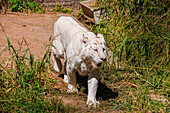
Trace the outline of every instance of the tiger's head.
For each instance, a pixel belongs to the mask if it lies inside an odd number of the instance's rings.
[[[97,37],[95,34],[91,33],[85,33],[87,34],[83,34],[82,38],[82,42],[84,43],[83,53],[82,58],[86,59],[87,61],[88,59],[88,63],[90,60],[90,62],[94,68],[100,67],[102,63],[106,61],[106,46],[105,48],[106,43],[102,34],[98,34]]]

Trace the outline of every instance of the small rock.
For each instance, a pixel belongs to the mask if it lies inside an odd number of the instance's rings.
[[[26,27],[28,25],[23,25],[21,26]]]
[[[28,14],[23,14],[23,16],[28,16]]]

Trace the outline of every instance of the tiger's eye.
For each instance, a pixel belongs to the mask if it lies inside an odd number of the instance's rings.
[[[93,49],[97,52],[99,51],[97,49]]]

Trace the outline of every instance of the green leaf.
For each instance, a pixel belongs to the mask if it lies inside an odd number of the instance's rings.
[[[10,48],[11,45],[10,44],[10,41],[8,37],[7,38],[8,48],[11,53]]]
[[[30,54],[30,64],[33,65],[34,59],[34,55],[32,54]]]

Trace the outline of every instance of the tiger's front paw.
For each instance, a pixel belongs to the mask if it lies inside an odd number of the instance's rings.
[[[86,103],[89,108],[92,107],[96,108],[97,106],[98,108],[100,104],[99,101],[93,100],[88,100],[87,103]]]

